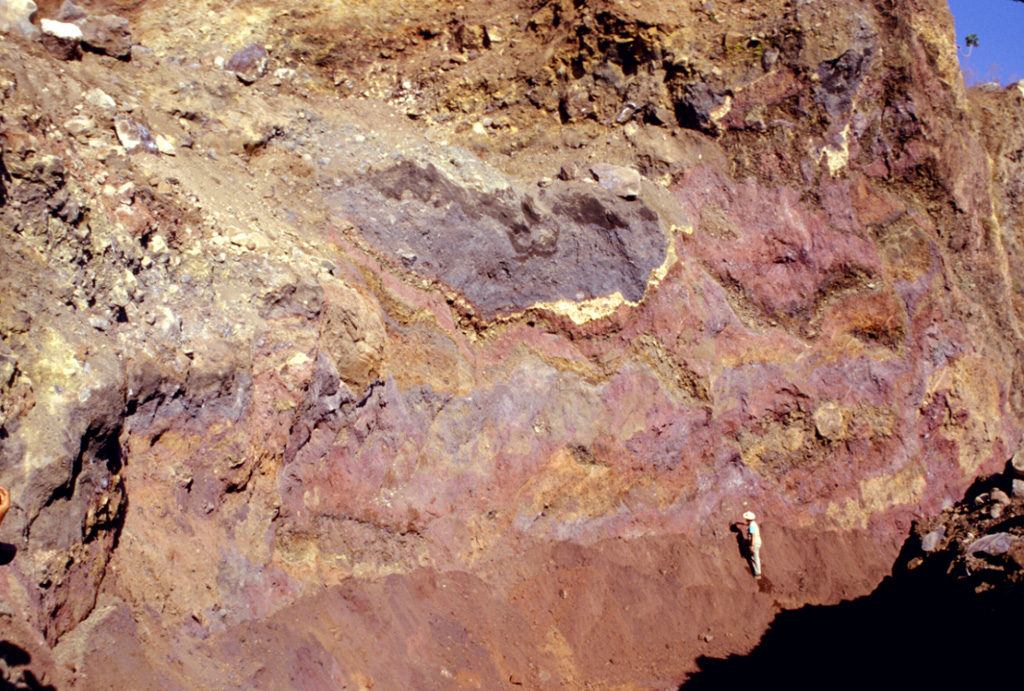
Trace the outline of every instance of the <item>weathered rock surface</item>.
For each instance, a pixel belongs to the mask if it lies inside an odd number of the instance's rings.
[[[683,681],[698,657],[747,651],[780,609],[835,602],[870,592],[890,568],[912,522],[958,500],[977,476],[1001,468],[1021,447],[1021,261],[1021,90],[967,93],[957,67],[950,15],[941,1],[717,2],[712,10],[675,3],[305,3],[301,9],[265,1],[208,10],[205,4],[109,2],[83,3],[82,13],[131,22],[130,61],[90,51],[66,63],[14,31],[0,45],[0,477],[15,499],[0,536],[13,547],[0,576],[6,637],[23,654],[8,669],[61,687],[108,688],[129,676],[148,687],[667,688]],[[750,507],[764,529],[764,580],[751,580],[729,524]],[[247,45],[266,50],[236,64]]]

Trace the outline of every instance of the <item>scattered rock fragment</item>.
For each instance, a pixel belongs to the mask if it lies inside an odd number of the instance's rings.
[[[136,121],[125,118],[117,118],[115,122],[115,131],[121,144],[129,154],[145,151],[151,153],[158,153],[158,148],[148,127]]]
[[[679,115],[680,124],[684,127],[710,134],[717,134],[719,130],[719,123],[728,113],[731,108],[732,99],[730,95],[715,91],[701,80],[691,83],[685,84],[675,89],[674,97]]]
[[[501,28],[493,26],[487,26],[485,30],[487,42],[490,44],[501,43],[505,41],[505,34]]]
[[[639,195],[641,179],[639,172],[633,169],[609,164],[594,164],[590,169],[595,178],[601,186],[621,198],[629,200],[635,199]]]
[[[85,99],[87,103],[96,107],[106,110],[112,110],[116,108],[116,102],[107,94],[99,88],[92,88],[86,94]]]
[[[80,45],[83,35],[81,29],[76,25],[69,23],[43,19],[40,24],[42,33],[40,39],[41,43],[53,54],[60,59],[65,60],[75,59],[81,57],[81,49]]]
[[[616,124],[624,124],[633,118],[634,114],[637,112],[638,108],[636,104],[632,102],[626,102],[620,109],[615,119]]]
[[[829,402],[822,405],[814,412],[813,417],[816,431],[821,438],[830,441],[839,441],[846,435],[846,425],[842,411],[835,403]]]
[[[1013,545],[1017,540],[1016,536],[1005,532],[1001,532],[984,536],[972,542],[967,548],[966,553],[973,556],[980,552],[994,556],[1006,553]]]
[[[91,117],[84,115],[77,115],[64,122],[63,126],[66,132],[77,139],[82,140],[86,139],[95,131],[96,123]]]
[[[460,24],[455,31],[455,37],[461,51],[476,50],[484,48],[488,40],[486,29],[482,26],[476,25]]]
[[[252,84],[267,73],[268,53],[264,47],[256,44],[252,44],[231,57],[225,64],[225,69],[234,72],[239,80],[245,84]]]
[[[112,325],[111,321],[105,317],[93,316],[88,319],[90,325],[95,329],[101,331],[106,331],[110,329]]]
[[[672,124],[675,120],[674,114],[670,109],[660,106],[653,109],[650,113],[650,119],[655,124],[665,126]]]
[[[172,156],[176,156],[176,147],[173,137],[162,135],[156,135],[155,142],[156,146],[159,153]]]
[[[273,85],[279,85],[284,82],[289,82],[294,80],[297,75],[297,70],[290,68],[278,68],[274,73],[274,78]]]
[[[1004,492],[998,488],[993,490],[989,495],[989,500],[991,504],[988,508],[989,516],[995,519],[1002,516],[1006,508],[1011,502],[1009,496]]]
[[[761,57],[762,68],[767,72],[772,70],[778,63],[780,56],[780,52],[774,48],[770,48],[765,50]]]
[[[561,180],[568,181],[576,179],[579,177],[579,166],[575,163],[563,163],[557,176]]]

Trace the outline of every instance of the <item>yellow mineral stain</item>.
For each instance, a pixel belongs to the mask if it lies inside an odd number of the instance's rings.
[[[848,123],[840,134],[842,142],[838,149],[830,145],[826,145],[822,150],[821,157],[825,158],[831,176],[835,177],[847,166],[849,159],[849,132],[850,126]]]
[[[557,662],[558,671],[562,684],[569,688],[574,687],[578,672],[574,663],[574,653],[571,645],[559,629],[552,627],[545,633],[545,644],[541,647],[541,651],[552,655]]]
[[[759,474],[766,475],[771,472],[771,466],[763,460],[765,456],[774,457],[779,455],[787,456],[795,453],[803,447],[806,437],[806,431],[795,424],[786,426],[773,426],[762,436],[754,436],[747,433],[740,434],[741,457],[746,465]]]
[[[298,367],[306,364],[312,361],[308,354],[304,352],[297,352],[290,358],[289,358],[285,364],[290,367]]]
[[[580,301],[562,300],[550,302],[537,302],[530,308],[547,310],[568,318],[578,325],[583,324],[610,316],[622,305],[637,307],[642,301],[630,301],[624,298],[619,290],[609,295]],[[661,265],[652,271],[645,294],[662,282],[671,268],[678,260],[674,239],[669,244],[665,259]],[[693,229],[691,225],[681,231],[692,235]],[[674,231],[678,226],[673,226]]]
[[[321,582],[326,578],[332,578],[336,582],[352,574],[348,559],[340,555],[326,554],[322,551],[316,538],[309,535],[284,535],[275,540],[274,551],[274,558],[283,568],[294,575],[301,574],[314,577]]]
[[[38,338],[39,346],[39,352],[45,353],[45,357],[37,360],[32,369],[32,373],[42,381],[61,385],[65,387],[71,386],[69,380],[82,372],[82,364],[73,354],[75,350],[68,343],[59,332],[53,329],[43,329]]]
[[[860,482],[860,498],[848,498],[841,503],[836,502],[830,503],[826,513],[842,529],[866,528],[868,519],[874,515],[898,505],[919,503],[927,483],[919,468],[912,466],[908,467],[894,473],[865,479]]]
[[[990,428],[988,421],[1002,419],[998,370],[994,371],[993,362],[976,356],[963,356],[951,361],[948,366],[932,374],[927,385],[926,402],[939,391],[945,391],[946,405],[949,411],[939,433],[951,440],[956,441],[959,452],[958,462],[965,474],[971,475],[990,456],[1000,430],[994,426]]]
[[[720,122],[728,115],[732,108],[733,102],[732,96],[726,95],[723,103],[713,109],[709,113],[709,117],[715,126],[720,126]]]
[[[520,512],[557,519],[561,523],[590,519],[603,516],[615,511],[628,487],[619,473],[607,466],[583,461],[566,449],[560,449],[553,454],[520,491],[516,500],[517,508]]]

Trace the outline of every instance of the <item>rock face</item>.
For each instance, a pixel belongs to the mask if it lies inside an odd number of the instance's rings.
[[[246,3],[209,12],[205,3],[132,3],[109,0],[76,12],[130,21],[129,61],[95,48],[66,63],[15,30],[0,45],[0,482],[12,488],[13,506],[0,531],[8,564],[0,566],[7,673],[13,683],[108,689],[128,676],[146,688],[669,688],[697,669],[696,658],[748,651],[778,611],[867,594],[889,570],[912,522],[958,500],[976,477],[1000,468],[1021,448],[1024,233],[1019,206],[1022,90],[967,93],[957,66],[950,14],[939,0],[673,3],[470,2]],[[765,579],[751,579],[731,525],[748,508],[759,514]]]

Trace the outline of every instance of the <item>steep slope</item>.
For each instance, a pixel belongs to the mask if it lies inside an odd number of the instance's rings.
[[[83,2],[84,23],[115,14],[131,22],[130,56],[83,36],[84,48],[12,30],[0,45],[0,481],[11,486],[15,504],[0,533],[13,547],[0,581],[10,682],[105,689],[128,677],[147,688],[670,688],[683,681],[699,657],[749,651],[778,610],[863,596],[887,574],[914,519],[934,515],[1018,451],[1022,429],[1018,185],[1020,128],[984,129],[988,117],[1019,121],[1020,90],[967,95],[958,70],[948,9],[938,0],[689,3],[449,2],[155,2]],[[765,580],[751,579],[730,524],[753,508],[765,532]],[[73,19],[67,8],[43,3],[39,16]]]

